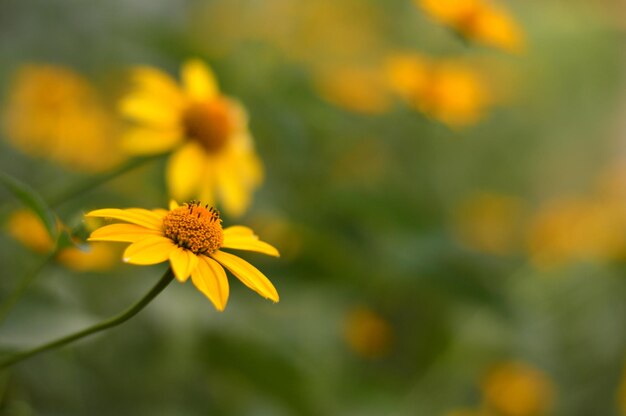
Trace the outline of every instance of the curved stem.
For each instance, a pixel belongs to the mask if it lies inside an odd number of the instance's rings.
[[[39,264],[32,270],[22,276],[12,293],[0,304],[0,325],[5,320],[9,313],[22,296],[26,290],[41,271],[49,262],[49,261],[55,257],[57,251],[55,251],[49,255]]]
[[[133,170],[145,164],[154,160],[158,160],[163,158],[168,154],[162,154],[153,156],[132,159],[108,172],[90,177],[85,180],[75,184],[62,192],[56,195],[45,198],[49,206],[53,208],[63,204],[63,203],[80,195],[117,177],[125,173]]]
[[[32,349],[14,354],[4,359],[0,360],[0,369],[5,368],[11,365],[46,351],[58,348],[77,340],[106,329],[111,328],[123,323],[134,316],[150,303],[153,299],[165,289],[174,278],[170,267],[167,271],[157,283],[143,298],[126,310],[121,313],[85,329]]]

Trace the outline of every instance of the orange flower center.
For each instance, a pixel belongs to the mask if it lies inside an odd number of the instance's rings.
[[[198,142],[209,152],[216,152],[222,148],[234,131],[235,127],[235,120],[230,103],[225,98],[218,98],[210,101],[190,104],[183,114],[182,121],[184,130],[187,137]]]
[[[212,207],[202,206],[197,202],[193,202],[184,205],[169,212],[163,219],[162,224],[164,235],[180,247],[190,250],[195,254],[204,254],[213,253],[221,247],[223,242],[223,231],[219,212]]]

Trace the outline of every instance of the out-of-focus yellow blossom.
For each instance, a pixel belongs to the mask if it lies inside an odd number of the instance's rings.
[[[24,210],[20,210],[13,213],[10,217],[7,223],[7,230],[10,235],[22,245],[37,253],[42,254],[48,253],[53,250],[55,245],[43,223],[35,214],[30,211]]]
[[[343,67],[315,72],[315,87],[322,98],[338,107],[357,112],[368,114],[380,114],[385,112],[391,107],[391,99],[385,79],[385,73],[377,69],[354,66],[355,67]]]
[[[504,362],[493,367],[484,378],[481,384],[485,408],[489,412],[494,412],[499,416],[539,416],[549,414],[552,408],[555,394],[555,389],[551,380],[545,373],[524,363],[518,362]]]
[[[436,20],[450,27],[465,37],[480,43],[500,48],[507,51],[518,53],[524,49],[524,35],[514,19],[501,7],[488,0],[416,0],[414,1]]]
[[[55,161],[70,169],[88,172],[104,171],[123,160],[117,147],[118,125],[114,116],[103,104],[94,89],[86,79],[67,68],[49,65],[28,65],[18,70],[8,96],[3,114],[5,136],[11,144],[26,154]]]
[[[450,126],[459,128],[477,123],[484,117],[487,107],[492,103],[486,83],[478,73],[466,64],[456,60],[441,60],[437,61],[417,54],[392,55],[387,62],[387,75],[390,86],[395,92],[412,106],[429,116]]]
[[[8,221],[7,232],[16,240],[29,249],[37,253],[43,254],[50,253],[55,248],[55,244],[48,233],[44,225],[38,217],[32,211],[20,210],[12,214]],[[56,255],[55,258],[59,263],[70,269],[78,271],[100,271],[110,269],[115,263],[117,259],[117,253],[104,243],[89,243],[84,248],[70,247],[61,249]],[[63,225],[59,223],[59,230]]]
[[[253,142],[248,127],[247,114],[238,102],[221,94],[213,73],[205,64],[198,60],[189,60],[182,66],[182,87],[178,86],[170,76],[159,70],[147,67],[136,68],[133,72],[135,87],[123,100],[120,106],[123,114],[137,123],[123,137],[123,148],[131,154],[140,155],[175,151],[168,161],[166,175],[169,192],[176,199],[199,198],[213,205],[217,200],[229,214],[236,216],[241,215],[251,202],[251,195],[262,179],[262,166],[253,148]]]
[[[375,312],[367,308],[359,307],[349,312],[346,318],[344,330],[344,337],[347,344],[353,352],[365,358],[373,359],[383,357],[389,353],[391,349],[393,340],[393,332],[391,326],[385,319]]]
[[[126,222],[102,226],[91,234],[88,241],[107,241],[131,243],[124,252],[123,260],[128,263],[138,265],[149,265],[168,262],[176,279],[182,283],[191,278],[193,285],[210,300],[218,311],[225,310],[229,295],[229,286],[224,268],[226,268],[244,284],[262,296],[275,302],[279,302],[279,296],[273,284],[255,267],[239,257],[222,250],[229,249],[251,251],[277,257],[279,253],[273,246],[260,240],[249,227],[235,226],[223,228],[219,212],[212,207],[195,202],[180,206],[172,200],[169,210],[161,209],[149,210],[136,208],[124,209],[100,209],[87,213],[85,217],[108,218]]]
[[[622,258],[626,252],[626,222],[623,203],[601,199],[558,199],[548,202],[540,209],[532,220],[529,232],[529,249],[533,263],[539,267],[552,267],[575,261],[603,261]]]
[[[457,237],[465,246],[485,253],[501,255],[509,254],[516,250],[522,240],[523,214],[523,203],[519,198],[493,193],[477,193],[470,196],[460,204],[455,214],[454,223],[454,232]]]

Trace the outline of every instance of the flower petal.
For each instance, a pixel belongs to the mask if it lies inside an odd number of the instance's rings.
[[[230,158],[223,161],[215,170],[219,198],[223,201],[224,210],[234,217],[242,216],[251,201],[251,190],[243,181],[237,169],[244,167],[233,163],[229,163]]]
[[[144,66],[133,68],[131,76],[136,86],[136,91],[140,91],[145,94],[150,94],[156,97],[176,102],[182,102],[184,98],[180,89],[173,78],[166,73],[155,68]]]
[[[162,226],[162,218],[156,214],[148,210],[136,208],[126,209],[117,209],[113,208],[111,209],[104,209],[94,210],[84,215],[88,217],[96,217],[117,219],[139,225],[154,230],[161,230]]]
[[[229,286],[224,269],[214,260],[205,256],[199,256],[199,260],[196,269],[191,272],[192,281],[198,290],[208,297],[219,312],[225,310],[229,295]]]
[[[124,116],[141,123],[145,123],[153,126],[168,127],[175,127],[179,125],[180,109],[178,106],[168,101],[155,99],[149,95],[135,93],[131,93],[122,99],[119,104],[119,110]]]
[[[173,198],[177,200],[185,200],[193,196],[197,191],[201,181],[206,164],[205,152],[199,144],[194,142],[189,142],[183,146],[171,156],[167,164],[166,176],[169,190]]]
[[[234,255],[219,250],[209,255],[234,274],[244,284],[264,297],[270,299],[275,302],[279,302],[279,296],[273,284],[256,268],[244,260]]]
[[[218,94],[219,90],[215,76],[208,66],[198,59],[194,59],[186,62],[183,66],[181,72],[183,86],[189,98],[200,101],[204,101],[212,99]]]
[[[224,235],[224,240],[221,248],[226,248],[258,252],[272,256],[278,257],[280,256],[278,250],[269,244],[252,237],[227,235]]]
[[[170,211],[175,209],[180,207],[178,203],[176,200],[172,199],[169,203],[169,209]]]
[[[172,269],[176,278],[181,282],[183,282],[187,280],[191,273],[196,267],[198,263],[198,258],[195,254],[188,250],[178,247],[178,248],[170,252],[169,258]]]
[[[177,248],[172,241],[164,237],[157,236],[155,237],[149,237],[133,243],[126,249],[123,255],[123,260],[128,263],[140,265],[149,265],[163,262],[169,259],[170,253]]]
[[[183,132],[179,129],[173,129],[169,128],[165,129],[155,128],[132,128],[124,134],[121,140],[121,145],[124,150],[131,154],[153,154],[166,152],[177,146],[183,139]]]
[[[232,226],[228,227],[223,230],[224,237],[229,236],[254,237],[252,238],[258,239],[258,236],[255,235],[253,230],[248,227],[238,225],[236,226]]]
[[[93,231],[87,241],[104,241],[127,242],[135,242],[151,236],[160,236],[162,235],[161,231],[154,230],[133,224],[113,224],[109,225],[106,225]]]

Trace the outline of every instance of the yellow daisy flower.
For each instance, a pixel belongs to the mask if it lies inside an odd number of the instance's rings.
[[[475,41],[511,52],[521,52],[524,47],[524,39],[522,31],[512,17],[504,10],[488,0],[413,0],[435,19],[449,26],[462,35]]]
[[[477,123],[484,118],[488,108],[492,103],[492,96],[486,82],[476,70],[464,62],[455,59],[437,60],[417,54],[394,54],[387,59],[387,75],[390,88],[410,105],[429,116],[444,123],[453,128],[463,128]]]
[[[86,213],[87,217],[111,218],[129,223],[106,225],[94,231],[88,241],[111,241],[133,243],[124,251],[123,260],[128,263],[140,265],[150,265],[168,261],[177,280],[184,282],[191,276],[192,281],[198,290],[208,297],[218,311],[225,309],[229,294],[229,286],[223,266],[227,269],[247,286],[261,295],[275,302],[279,302],[279,296],[273,284],[256,268],[242,259],[220,249],[235,249],[252,251],[278,257],[279,253],[274,247],[260,240],[251,229],[243,226],[233,226],[223,229],[219,212],[207,205],[202,206],[197,201],[180,206],[172,200],[170,210],[158,209],[153,211],[138,208],[124,209],[100,209]]]
[[[199,60],[190,60],[183,65],[181,73],[182,87],[178,86],[170,76],[156,69],[147,67],[136,68],[133,73],[135,87],[122,101],[120,107],[122,114],[137,123],[128,131],[123,139],[123,148],[132,155],[143,155],[174,151],[168,162],[166,176],[169,191],[173,198],[179,200],[198,198],[213,205],[217,199],[228,214],[235,216],[241,215],[249,205],[252,193],[262,180],[262,166],[254,151],[252,139],[247,126],[247,116],[242,106],[236,101],[221,94],[214,76],[210,69]]]
[[[123,155],[117,147],[119,124],[113,111],[106,106],[99,91],[83,76],[66,67],[50,65],[25,65],[16,71],[1,116],[0,124],[3,128],[5,138],[16,148],[28,155],[54,161],[71,170],[90,172],[99,172],[108,170],[123,160]]]

